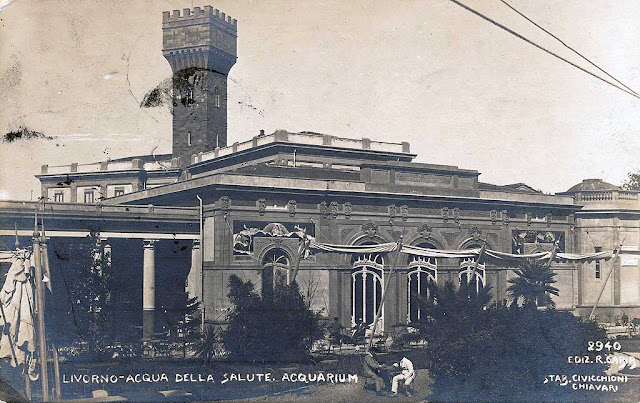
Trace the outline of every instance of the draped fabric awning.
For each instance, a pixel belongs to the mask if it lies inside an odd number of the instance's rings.
[[[585,254],[563,253],[557,253],[554,255],[551,251],[520,255],[497,251],[486,248],[481,260],[499,264],[516,263],[523,260],[533,260],[548,261],[553,257],[554,262],[564,262],[581,263],[611,259],[614,255],[614,250]],[[332,253],[353,253],[357,254],[368,253],[384,253],[396,251],[398,243],[388,243],[373,245],[340,245],[320,243],[314,240],[309,243],[309,248],[318,251]],[[480,254],[481,249],[477,248],[461,250],[449,250],[431,249],[407,245],[402,245],[401,252],[411,255],[436,258],[477,258]],[[628,251],[630,255],[636,252],[621,250],[620,255]]]
[[[384,253],[394,251],[398,248],[396,243],[389,243],[370,245],[340,245],[321,243],[316,242],[314,239],[309,244],[309,248],[324,252],[337,253]]]
[[[408,254],[413,255],[426,257],[441,258],[474,258],[478,256],[480,251],[479,248],[463,250],[443,250],[423,248],[415,246],[403,245],[401,251]]]
[[[13,252],[1,252],[2,263],[7,261],[9,253],[11,256],[11,265],[0,293],[0,304],[2,304],[2,311],[0,311],[0,328],[5,329],[0,336],[0,358],[9,358],[12,366],[25,363],[35,350],[34,305],[34,292],[31,280],[31,263],[25,250]]]

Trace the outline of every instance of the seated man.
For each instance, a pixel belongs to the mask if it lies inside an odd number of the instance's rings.
[[[377,353],[377,349],[373,346],[365,355],[363,365],[363,370],[364,376],[372,378],[375,381],[376,393],[381,394],[385,384],[383,379],[380,375],[380,373],[382,366],[375,358],[375,353]]]
[[[410,386],[415,377],[415,372],[413,367],[413,363],[405,357],[403,357],[399,364],[395,362],[394,366],[399,367],[403,370],[400,374],[394,376],[392,380],[392,386],[391,390],[393,396],[397,396],[398,384],[400,381],[404,381],[405,387],[405,391],[407,396],[411,397]]]

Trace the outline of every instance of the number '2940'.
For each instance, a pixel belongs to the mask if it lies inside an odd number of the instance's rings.
[[[599,352],[604,350],[611,351],[621,351],[621,344],[617,341],[611,343],[609,340],[605,343],[601,341],[588,341],[588,351],[595,351]]]

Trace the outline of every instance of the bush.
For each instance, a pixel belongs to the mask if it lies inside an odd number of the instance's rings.
[[[302,360],[307,356],[314,342],[322,337],[319,315],[308,308],[295,282],[290,285],[276,285],[273,291],[262,296],[255,292],[250,281],[244,282],[234,275],[229,278],[229,297],[233,306],[228,316],[229,324],[223,335],[223,342],[230,359],[253,362]]]
[[[513,306],[509,308],[502,306],[488,308],[490,294],[487,289],[476,293],[474,289],[463,285],[457,291],[450,282],[443,287],[433,289],[437,303],[422,301],[427,317],[420,325],[421,333],[428,343],[426,354],[436,382],[435,388],[441,400],[521,401],[545,401],[550,399],[549,395],[571,390],[542,384],[547,374],[572,374],[584,371],[593,374],[600,373],[604,368],[598,365],[573,365],[566,362],[569,356],[594,354],[587,351],[588,341],[606,340],[606,333],[593,322],[586,322],[568,312],[558,311],[554,309],[540,310]]]
[[[201,335],[201,339],[197,342],[194,350],[197,357],[203,360],[205,364],[209,364],[216,359],[225,356],[225,351],[222,342],[222,337],[223,333],[220,328],[210,325],[206,325]]]

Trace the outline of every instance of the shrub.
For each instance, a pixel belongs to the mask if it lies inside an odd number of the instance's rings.
[[[197,342],[194,350],[197,357],[203,360],[205,364],[209,364],[216,359],[225,356],[225,351],[222,342],[222,337],[223,333],[221,329],[211,325],[206,325],[201,335],[201,339]]]
[[[315,341],[322,337],[322,330],[320,324],[320,315],[309,309],[295,282],[290,285],[276,285],[272,293],[266,293],[262,296],[255,292],[250,281],[244,282],[235,275],[229,278],[229,297],[233,306],[228,316],[229,324],[223,335],[223,343],[231,359],[255,362],[300,360],[306,357]]]
[[[568,312],[558,311],[554,309],[540,310],[514,306],[508,308],[504,306],[488,307],[490,293],[483,289],[479,293],[463,284],[457,291],[450,282],[443,287],[433,289],[437,303],[422,301],[427,317],[420,325],[421,333],[428,343],[426,352],[432,372],[436,381],[435,388],[440,400],[505,401],[531,400],[544,401],[549,400],[552,393],[559,397],[558,391],[572,393],[568,388],[559,389],[543,384],[546,374],[573,374],[583,370],[594,375],[605,369],[600,365],[573,366],[566,361],[569,356],[591,354],[587,351],[588,341],[606,340],[606,333],[594,323],[584,321]]]

